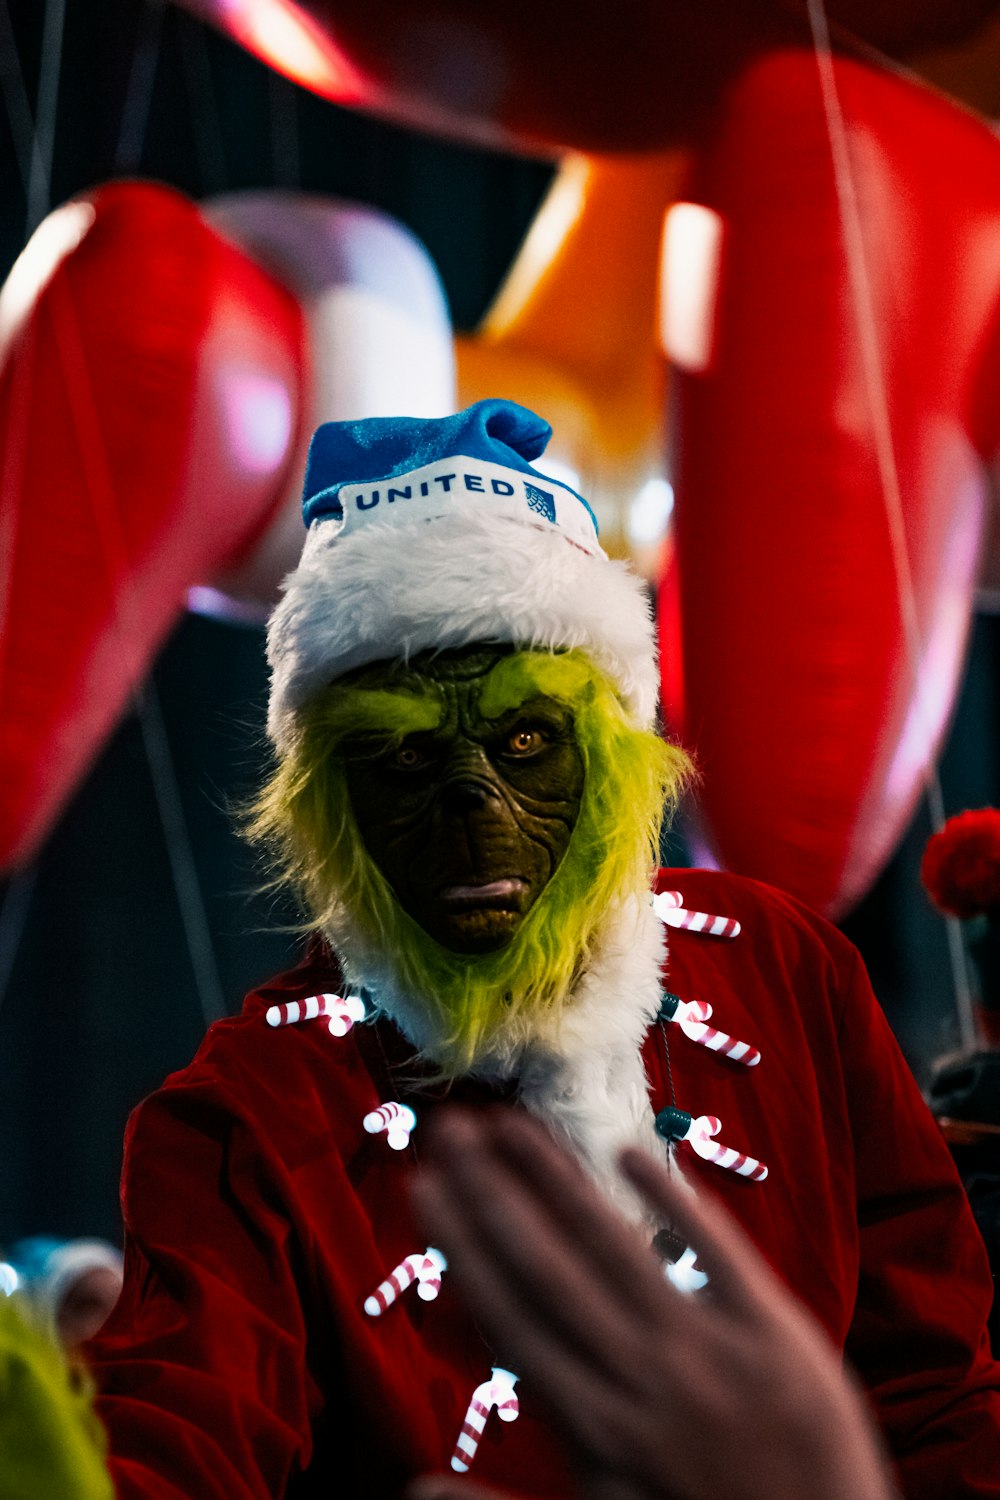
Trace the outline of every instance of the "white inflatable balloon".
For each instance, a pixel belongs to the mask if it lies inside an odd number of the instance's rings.
[[[208,201],[202,209],[209,222],[283,282],[300,299],[308,324],[312,372],[302,448],[287,495],[258,544],[232,570],[192,591],[189,603],[197,611],[238,619],[264,619],[277,598],[280,581],[297,562],[305,535],[300,513],[301,485],[309,437],[320,422],[397,415],[443,417],[456,409],[453,335],[441,281],[428,253],[410,230],[376,209],[315,195],[274,190],[233,193]]]

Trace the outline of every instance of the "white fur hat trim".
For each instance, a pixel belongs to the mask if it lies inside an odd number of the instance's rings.
[[[268,657],[273,674],[267,730],[277,747],[286,750],[295,734],[298,711],[331,681],[355,668],[380,660],[405,659],[429,648],[448,649],[479,642],[511,643],[527,649],[580,649],[615,682],[624,703],[642,728],[654,725],[658,688],[654,627],[645,585],[622,563],[608,560],[600,550],[586,550],[541,518],[537,524],[468,504],[459,515],[410,521],[407,525],[368,525],[346,535],[338,518],[314,521],[298,568],[286,579],[284,597],[272,616],[268,634]]]

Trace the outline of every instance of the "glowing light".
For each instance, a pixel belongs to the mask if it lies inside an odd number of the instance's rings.
[[[363,1120],[363,1127],[366,1132],[374,1134],[385,1132],[388,1145],[394,1150],[404,1150],[408,1145],[410,1136],[416,1125],[416,1115],[410,1107],[391,1100],[365,1116]]]
[[[768,1175],[768,1168],[761,1162],[714,1139],[722,1129],[721,1121],[715,1116],[704,1115],[696,1117],[675,1106],[669,1106],[659,1112],[655,1120],[655,1130],[668,1141],[689,1143],[700,1158],[754,1181],[764,1181]]]
[[[397,1299],[405,1291],[416,1282],[418,1295],[422,1300],[430,1301],[436,1298],[440,1290],[442,1276],[447,1268],[447,1262],[443,1253],[433,1247],[428,1247],[422,1256],[417,1252],[406,1256],[363,1303],[365,1313],[372,1317],[381,1316]]]
[[[683,1293],[690,1293],[703,1288],[708,1282],[708,1275],[703,1271],[696,1269],[696,1253],[691,1247],[687,1247],[677,1261],[664,1264],[664,1273],[675,1289]]]
[[[17,1289],[20,1283],[20,1278],[14,1266],[6,1262],[0,1262],[0,1295],[11,1296]]]
[[[75,202],[64,205],[46,217],[38,227],[16,260],[0,293],[0,349],[14,336],[61,264],[80,244],[94,222],[96,215],[95,207],[89,202]]]
[[[671,992],[663,991],[658,1020],[664,1023],[676,1023],[684,1035],[698,1044],[749,1067],[757,1066],[761,1059],[761,1052],[757,1048],[707,1024],[714,1012],[710,1003],[700,1000],[685,1002]]]
[[[660,291],[660,337],[664,354],[681,368],[694,372],[706,371],[712,360],[716,304],[723,234],[723,221],[718,214],[704,206],[690,203],[677,203],[665,215],[661,252]]]
[[[472,1396],[451,1460],[451,1467],[456,1472],[463,1473],[468,1470],[476,1454],[489,1412],[495,1409],[500,1420],[511,1423],[519,1416],[519,1401],[514,1388],[518,1378],[514,1373],[501,1367],[493,1367],[490,1379],[477,1387]]]
[[[217,17],[229,32],[247,48],[283,74],[325,96],[342,101],[359,100],[364,92],[360,75],[328,34],[322,30],[290,0],[200,0],[199,8],[211,17]]]
[[[338,1037],[346,1036],[355,1024],[364,1020],[366,1012],[363,1000],[355,996],[347,996],[340,1005],[333,1008],[328,1023],[328,1029],[331,1035]]]
[[[426,1301],[435,1300],[440,1290],[442,1276],[447,1267],[447,1261],[442,1252],[433,1247],[427,1247],[423,1264],[417,1269],[417,1294],[420,1299]]]
[[[668,481],[659,477],[653,477],[646,481],[631,503],[628,518],[628,533],[630,542],[636,546],[656,544],[664,537],[674,505],[674,492]]]
[[[674,929],[704,932],[713,937],[733,939],[741,933],[741,925],[737,919],[715,914],[699,912],[684,907],[677,902],[678,892],[662,892],[653,897],[653,906],[661,921]]]
[[[365,1018],[365,1003],[359,996],[342,997],[331,993],[322,993],[297,1001],[286,1002],[270,1006],[264,1015],[267,1023],[271,1028],[291,1025],[321,1017],[328,1018],[328,1028],[334,1036],[346,1036],[355,1024]]]

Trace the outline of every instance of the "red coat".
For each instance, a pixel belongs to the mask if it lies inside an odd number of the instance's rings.
[[[364,1314],[363,1301],[397,1263],[426,1245],[410,1214],[406,1182],[419,1165],[420,1124],[409,1148],[398,1153],[362,1129],[362,1117],[380,1102],[409,1096],[423,1119],[438,1101],[405,1091],[409,1048],[390,1024],[362,1025],[336,1040],[321,1019],[272,1030],[263,1017],[268,1004],[337,989],[337,969],[324,946],[316,942],[302,966],[248,997],[241,1016],[213,1025],[193,1062],[134,1111],[125,1145],[126,1287],[119,1307],[92,1351],[120,1496],[184,1500],[245,1500],[249,1497],[389,1497],[417,1472],[446,1468],[471,1394],[504,1353],[488,1349],[445,1278],[439,1299],[425,1303],[410,1289],[379,1319]],[[988,1358],[985,1327],[991,1291],[985,1257],[952,1165],[871,992],[860,957],[837,931],[781,893],[727,875],[683,870],[661,873],[660,887],[681,889],[687,906],[740,919],[743,933],[733,940],[672,931],[666,987],[686,998],[710,1000],[717,1026],[763,1049],[763,1062],[751,1070],[724,1059],[667,1027],[677,1105],[722,1119],[721,1140],[765,1161],[770,1176],[756,1184],[686,1155],[700,1183],[717,1193],[858,1368],[874,1400],[911,1500],[1000,1496],[1000,1368]],[[541,1496],[573,1492],[564,1464],[527,1387],[518,1386],[522,1415],[509,1425],[490,1417],[472,1474],[482,1481]],[[654,1110],[672,1102],[661,1036],[653,1027],[644,1049]],[[490,1090],[462,1083],[451,1097],[489,1099]]]

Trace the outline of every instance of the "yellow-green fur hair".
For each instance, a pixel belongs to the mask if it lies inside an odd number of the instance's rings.
[[[28,1320],[15,1298],[0,1298],[0,1495],[3,1500],[114,1500],[115,1488],[104,1461],[107,1439],[92,1407],[92,1384],[79,1365],[71,1364],[52,1336]]]
[[[556,1006],[567,997],[608,913],[624,898],[647,891],[664,812],[670,812],[690,769],[684,753],[631,723],[611,682],[582,654],[521,651],[502,657],[485,677],[477,705],[484,718],[495,718],[533,697],[550,696],[573,709],[576,739],[585,765],[584,793],[567,852],[513,939],[501,951],[463,956],[440,947],[402,909],[363,845],[352,814],[340,746],[358,734],[396,744],[411,733],[433,729],[443,714],[443,701],[434,681],[400,665],[395,682],[384,666],[328,688],[304,709],[296,741],[253,807],[249,833],[272,848],[284,876],[298,888],[314,920],[327,931],[343,930],[343,913],[368,948],[391,956],[398,982],[409,996],[420,996],[442,1041],[432,1049],[443,1074],[458,1076],[470,1070],[500,1027],[517,1030],[519,1019]]]

